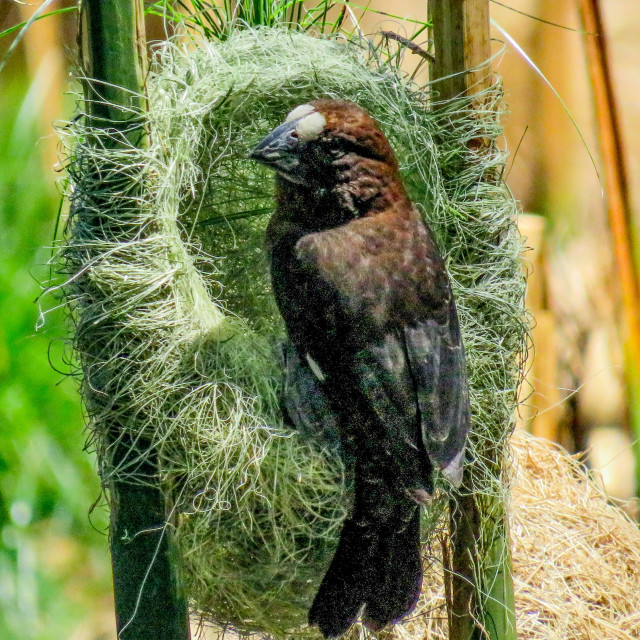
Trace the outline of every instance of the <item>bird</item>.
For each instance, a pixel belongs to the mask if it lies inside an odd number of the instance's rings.
[[[343,524],[337,548],[309,610],[308,620],[327,638],[339,638],[360,618],[368,629],[378,631],[413,612],[421,590],[420,509],[432,500],[436,472],[457,487],[461,484],[470,416],[465,354],[450,278],[431,231],[407,193],[395,154],[379,123],[362,107],[347,100],[319,99],[298,106],[250,152],[250,158],[276,171],[276,206],[266,228],[266,250],[269,256],[272,289],[292,347],[287,368],[289,397],[285,402],[295,423],[329,423],[338,433],[341,445],[353,467],[353,501]],[[296,384],[296,371],[303,373]]]

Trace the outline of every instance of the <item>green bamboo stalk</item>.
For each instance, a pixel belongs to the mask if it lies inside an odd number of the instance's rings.
[[[449,637],[453,640],[479,640],[487,637],[491,640],[516,640],[515,609],[509,538],[505,506],[499,497],[473,493],[473,488],[481,483],[474,478],[474,468],[470,465],[465,471],[463,489],[450,499],[450,536],[451,550],[447,580],[449,597]],[[432,80],[441,79],[436,86],[440,99],[450,99],[457,96],[472,95],[487,87],[490,82],[489,69],[484,65],[490,56],[489,0],[432,0],[429,4],[430,17],[433,22],[435,60],[431,68]],[[487,451],[488,457],[494,460],[495,470],[498,475],[502,464],[500,451]],[[502,434],[496,434],[498,442]]]
[[[139,112],[145,108],[144,91],[144,77],[146,73],[146,48],[142,2],[138,0],[115,0],[107,3],[96,0],[85,0],[82,4],[82,14],[79,38],[85,77],[91,80],[84,82],[85,97],[90,115],[103,120],[103,125],[108,124],[122,130],[128,129],[132,119],[132,110]]]
[[[512,560],[509,531],[505,506],[498,498],[491,498],[488,506],[489,517],[482,533],[484,540],[484,549],[483,602],[482,621],[490,640],[517,640],[515,611],[515,601],[512,568]]]
[[[167,507],[164,495],[157,483],[157,462],[152,451],[144,451],[145,443],[134,443],[115,423],[107,447],[112,449],[111,460],[114,468],[136,460],[136,475],[145,480],[145,484],[134,484],[111,478],[108,485],[111,509],[110,536],[117,630],[120,640],[188,640],[190,636],[187,600],[180,592],[172,560],[170,530],[167,526]],[[85,0],[82,4],[81,29],[79,36],[85,79],[83,83],[87,116],[92,126],[99,127],[110,135],[100,136],[100,143],[116,148],[145,144],[145,132],[141,117],[145,107],[144,82],[146,67],[146,49],[142,0]],[[104,166],[99,177],[105,181],[100,187],[104,198],[109,198],[109,192],[126,188],[120,175],[112,186],[115,172]],[[129,187],[133,190],[139,187],[133,184]]]

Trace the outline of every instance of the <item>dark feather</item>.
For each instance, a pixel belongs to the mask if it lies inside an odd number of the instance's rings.
[[[419,597],[422,583],[422,571],[420,553],[420,514],[418,506],[414,506],[409,512],[409,518],[404,527],[399,531],[380,536],[380,545],[377,562],[374,566],[376,574],[372,579],[363,620],[366,626],[374,631],[379,631],[388,624],[398,622],[413,609]]]
[[[320,382],[307,363],[303,362],[291,342],[287,340],[282,345],[282,354],[285,376],[282,404],[283,415],[298,432],[306,439],[314,442],[322,447],[341,453],[342,449],[339,428],[339,416],[334,410],[325,393]]]
[[[309,613],[309,623],[317,625],[326,638],[335,638],[345,633],[356,620],[361,609],[366,604],[362,621],[373,631],[378,631],[388,624],[401,620],[415,605],[419,597],[422,581],[420,550],[419,508],[414,504],[408,511],[408,520],[397,531],[381,529],[350,519],[345,522],[338,547]]]
[[[404,336],[419,409],[423,444],[432,463],[439,468],[451,483],[458,487],[461,483],[463,456],[470,420],[465,356],[454,303],[452,299],[444,324],[430,318],[404,327]]]

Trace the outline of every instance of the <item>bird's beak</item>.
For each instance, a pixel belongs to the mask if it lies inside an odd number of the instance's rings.
[[[304,183],[299,155],[299,148],[300,144],[296,132],[297,120],[284,123],[273,130],[251,151],[249,157],[273,169],[285,178],[300,185]]]

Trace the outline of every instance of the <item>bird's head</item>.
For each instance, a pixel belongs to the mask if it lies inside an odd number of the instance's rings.
[[[348,101],[322,99],[299,105],[288,114],[284,123],[272,130],[250,153],[251,158],[274,169],[282,178],[301,187],[314,190],[331,187],[351,180],[350,168],[367,166],[367,174],[397,174],[397,162],[391,146],[377,123],[364,109]]]

